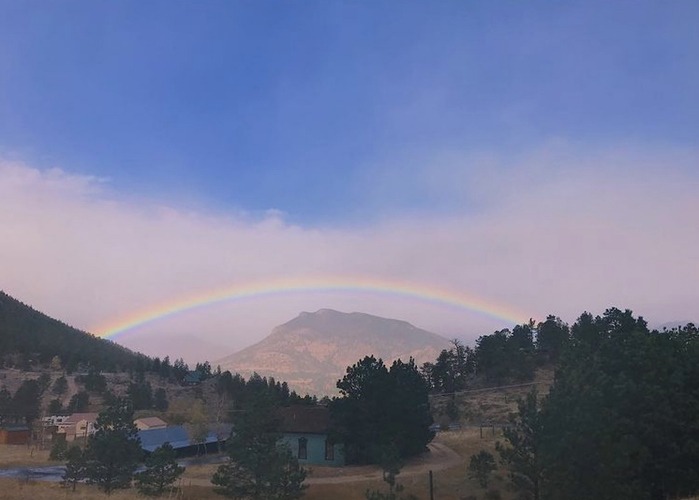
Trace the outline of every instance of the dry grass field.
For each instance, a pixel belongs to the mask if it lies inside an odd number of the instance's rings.
[[[495,442],[503,437],[497,428],[494,434],[485,431],[482,440],[478,428],[438,433],[435,443],[446,446],[458,454],[459,460],[445,468],[434,467],[434,499],[439,500],[461,500],[472,495],[479,500],[484,498],[485,491],[473,480],[468,478],[467,467],[470,456],[484,449],[494,453]],[[115,492],[109,498],[92,486],[80,484],[75,492],[62,488],[59,484],[15,479],[0,479],[0,499],[15,500],[20,499],[43,500],[62,498],[77,500],[95,499],[132,500],[143,498],[134,489]],[[304,500],[364,500],[366,489],[380,489],[385,491],[385,484],[379,479],[362,479],[369,475],[375,476],[380,471],[371,467],[347,467],[334,470],[337,481],[350,480],[346,482],[327,484],[311,484],[305,495]],[[196,500],[221,499],[207,483],[216,465],[189,466],[179,485],[178,491],[169,497],[185,500]],[[405,486],[405,493],[410,493],[421,499],[429,499],[428,473],[415,463],[404,468],[405,473],[398,476],[398,482]],[[0,458],[5,465],[10,464],[38,465],[46,462],[30,454],[25,447],[13,447],[10,451],[5,446],[0,451]],[[491,476],[490,488],[499,491],[503,500],[512,500],[515,496],[508,490],[505,471],[500,469]],[[326,480],[332,476],[332,471],[317,469],[308,478]],[[430,465],[434,464],[428,458],[423,458]]]
[[[541,396],[547,394],[553,379],[553,371],[549,369],[537,369],[533,382],[525,384],[516,384],[499,388],[478,388],[457,393],[455,399],[459,414],[460,423],[468,425],[479,425],[483,423],[489,423],[502,424],[507,422],[511,414],[516,412],[518,399],[523,398],[535,387]],[[446,406],[452,395],[433,395],[430,399],[433,417],[437,423],[448,425],[450,421],[446,414]]]
[[[461,431],[439,433],[434,443],[446,446],[458,453],[459,458],[455,460],[451,454],[421,457],[404,468],[405,472],[398,476],[398,482],[405,486],[405,492],[414,494],[420,499],[429,498],[428,475],[427,469],[434,467],[435,500],[459,500],[469,495],[475,495],[482,499],[484,491],[476,482],[468,478],[466,468],[471,455],[483,449],[494,451],[495,440],[502,437],[497,433],[493,437],[489,431],[481,440],[479,429],[469,429]],[[385,489],[385,484],[379,479],[380,471],[374,467],[346,467],[339,469],[319,468],[308,476],[312,483],[316,480],[349,481],[327,484],[311,484],[304,498],[308,500],[362,500],[367,489]],[[66,498],[78,500],[107,497],[93,487],[81,484],[74,493],[57,484],[34,481],[27,482],[15,479],[0,480],[0,499],[28,499],[39,500],[55,498]],[[215,469],[215,465],[189,466],[181,481],[178,493],[170,497],[190,500],[223,498],[214,493],[208,482]],[[33,456],[26,447],[12,447],[12,450],[0,449],[0,463],[5,466],[12,465],[37,465],[46,463],[46,457]],[[492,488],[498,489],[505,500],[510,498],[504,479],[504,472],[498,471],[492,477]],[[113,493],[110,498],[120,500],[141,498],[134,489]]]
[[[35,466],[40,465],[52,465],[53,463],[48,460],[49,454],[49,450],[41,450],[34,446],[20,445],[6,445],[2,444],[0,447],[0,467],[8,468],[9,467]]]

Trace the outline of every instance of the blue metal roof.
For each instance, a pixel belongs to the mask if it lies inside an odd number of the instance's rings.
[[[191,439],[185,427],[183,426],[170,426],[165,428],[144,430],[138,431],[138,436],[141,441],[141,448],[146,451],[151,452],[164,444],[164,443],[169,442],[173,449],[178,449],[196,445],[197,443]],[[206,444],[218,441],[216,434],[209,433],[205,442]]]

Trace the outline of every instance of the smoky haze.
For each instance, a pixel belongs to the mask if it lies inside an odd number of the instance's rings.
[[[629,307],[655,324],[692,317],[699,297],[696,249],[699,245],[697,151],[635,146],[590,152],[558,141],[516,156],[486,152],[476,155],[453,151],[416,157],[406,164],[374,165],[374,175],[352,189],[362,193],[355,203],[363,208],[362,221],[350,220],[332,226],[292,223],[272,205],[266,213],[258,214],[208,208],[192,200],[138,198],[118,191],[109,180],[77,174],[67,165],[47,170],[8,160],[0,162],[0,286],[8,293],[76,327],[90,330],[158,304],[236,284],[308,276],[372,276],[379,280],[397,280],[474,295],[490,303],[530,312],[535,319],[551,312],[570,322],[585,309],[597,314],[609,306]],[[120,342],[152,354],[182,356],[190,344],[189,356],[213,359],[261,340],[274,327],[304,311],[331,308],[347,312],[358,311],[406,321],[448,337],[458,336],[468,340],[512,324],[473,311],[388,294],[379,297],[355,292],[320,293],[310,292],[240,300],[203,308],[150,323],[118,337]],[[424,205],[407,211],[400,208],[406,198],[424,200]],[[408,167],[412,175],[400,174]]]

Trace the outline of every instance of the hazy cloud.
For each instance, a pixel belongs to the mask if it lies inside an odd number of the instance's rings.
[[[589,152],[561,141],[521,154],[460,154],[457,150],[436,156],[424,155],[398,168],[377,165],[360,202],[374,211],[364,226],[306,227],[289,224],[275,208],[259,217],[187,209],[181,206],[134,199],[110,191],[108,181],[57,169],[45,170],[14,162],[0,162],[0,288],[33,306],[80,328],[88,329],[163,302],[221,287],[284,277],[343,275],[396,279],[473,294],[486,300],[531,312],[537,318],[552,312],[571,322],[584,308],[596,313],[611,305],[631,308],[654,322],[693,318],[699,298],[699,267],[695,252],[699,246],[698,151],[628,147]],[[475,313],[405,298],[347,293],[309,293],[265,297],[218,305],[155,322],[122,337],[122,342],[154,353],[191,357],[193,352],[177,352],[177,339],[196,338],[201,342],[196,356],[220,357],[263,337],[271,328],[305,310],[332,307],[345,311],[356,310],[404,319],[447,336],[461,335],[469,339],[508,324]],[[407,215],[396,208],[402,196],[424,199],[420,209]]]

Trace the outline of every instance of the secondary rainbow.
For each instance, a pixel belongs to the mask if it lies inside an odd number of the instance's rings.
[[[334,278],[289,278],[246,283],[213,290],[152,305],[132,314],[112,321],[92,329],[98,336],[113,339],[140,326],[184,312],[224,302],[262,297],[282,294],[336,292],[390,295],[450,306],[475,312],[514,324],[526,322],[532,316],[514,307],[485,300],[474,295],[424,284],[397,280],[383,280],[371,278],[336,277]]]

